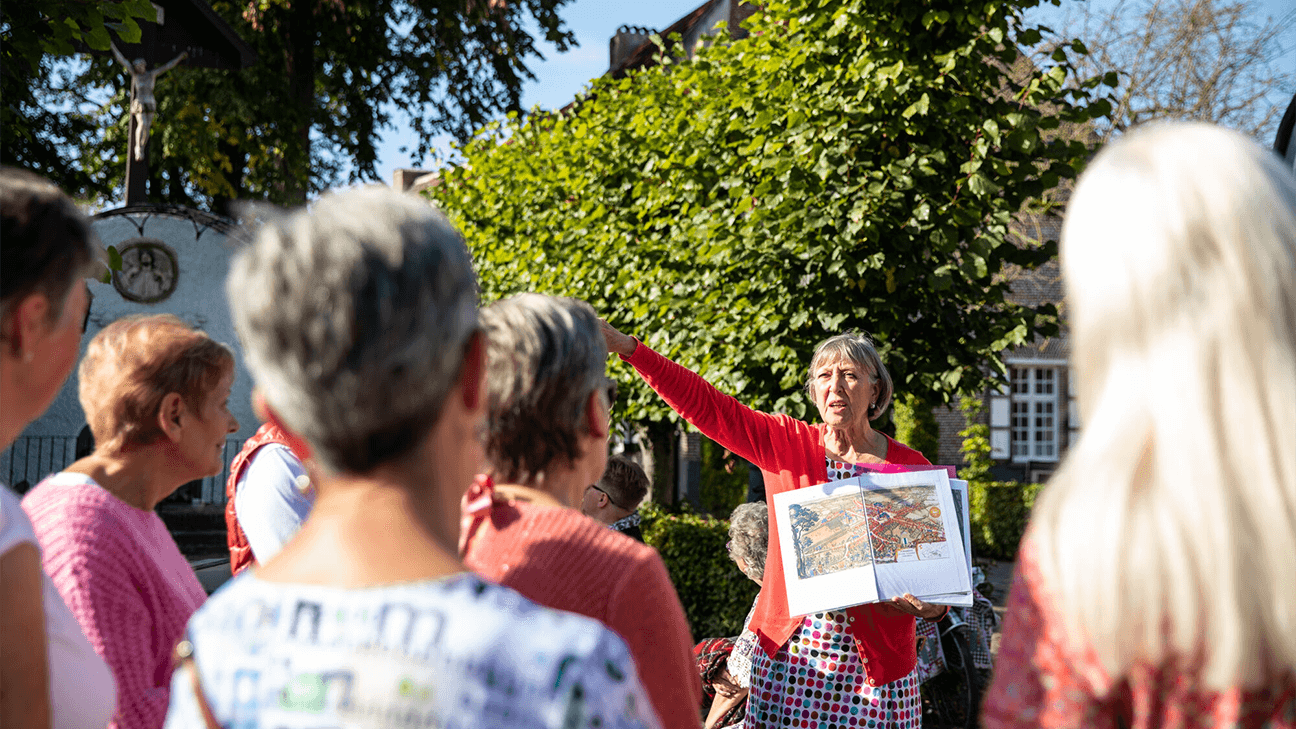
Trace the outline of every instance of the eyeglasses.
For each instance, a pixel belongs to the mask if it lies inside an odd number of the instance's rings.
[[[625,510],[622,506],[617,503],[609,493],[599,487],[595,484],[591,484],[588,488],[595,490],[604,495],[608,498],[609,503],[618,508]]]
[[[87,331],[90,318],[91,310],[93,303],[94,297],[93,293],[87,283],[86,285],[87,301],[86,308],[81,327],[81,333],[84,335]]]

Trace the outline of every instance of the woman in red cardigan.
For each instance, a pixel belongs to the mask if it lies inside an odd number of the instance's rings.
[[[845,610],[800,616],[788,615],[779,542],[771,538],[761,591],[750,623],[762,646],[754,660],[746,727],[809,725],[820,727],[879,727],[917,729],[921,724],[921,705],[916,667],[915,616],[937,621],[947,609],[907,595],[891,604],[856,606]],[[871,464],[928,465],[924,456],[872,428],[870,423],[890,407],[892,381],[868,338],[844,333],[820,343],[812,359],[807,388],[824,422],[815,426],[786,416],[757,412],[715,389],[699,376],[603,322],[603,332],[610,351],[619,354],[679,414],[709,438],[761,468],[769,500],[776,494],[866,472]],[[776,529],[772,510],[770,530]]]

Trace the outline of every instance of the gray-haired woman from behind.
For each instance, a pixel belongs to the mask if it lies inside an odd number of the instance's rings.
[[[611,627],[626,640],[658,717],[666,728],[696,728],[700,686],[691,669],[691,637],[685,614],[660,556],[654,549],[610,529],[577,511],[585,491],[603,475],[607,461],[610,408],[616,392],[605,374],[607,353],[597,316],[584,301],[526,293],[494,303],[482,311],[483,330],[490,341],[488,359],[489,433],[487,447],[493,481],[476,484],[467,496],[462,544],[465,564],[488,579],[513,588],[542,605],[591,617]]]
[[[419,198],[373,186],[335,194],[262,229],[253,245],[234,260],[228,285],[232,311],[248,366],[264,399],[258,406],[311,460],[318,501],[300,531],[274,558],[232,580],[192,618],[180,654],[193,653],[175,675],[168,727],[204,727],[204,714],[224,726],[418,725],[476,727],[657,726],[624,643],[614,633],[590,619],[542,608],[513,591],[466,572],[456,556],[459,499],[483,464],[484,341],[478,332],[475,279],[464,243],[443,216]]]

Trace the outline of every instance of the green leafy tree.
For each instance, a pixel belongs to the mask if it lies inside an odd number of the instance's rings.
[[[707,512],[719,519],[727,519],[735,507],[745,502],[749,481],[749,469],[747,461],[741,459],[710,439],[703,436],[701,440],[701,463],[699,488],[701,507]]]
[[[520,107],[521,84],[532,76],[526,64],[539,56],[537,40],[542,37],[564,51],[575,41],[557,13],[566,0],[212,0],[211,5],[258,53],[254,66],[237,71],[189,68],[165,75],[158,83],[158,114],[150,141],[150,199],[213,208],[222,213],[231,199],[254,199],[282,203],[302,202],[311,193],[348,181],[376,180],[377,143],[395,108],[418,131],[420,156],[444,132],[464,137],[490,119]],[[83,64],[64,64],[62,82],[48,85],[37,96],[40,108],[76,128],[38,130],[36,135],[61,152],[66,163],[85,168],[82,194],[112,200],[124,184],[129,83],[122,69],[109,58],[96,57]]]
[[[975,396],[966,396],[961,399],[960,408],[968,424],[959,434],[963,439],[960,449],[966,464],[959,471],[960,477],[971,482],[981,482],[987,479],[993,463],[991,456],[992,450],[990,439],[990,429],[982,417],[984,410],[984,402]]]
[[[89,176],[79,166],[69,164],[64,155],[67,142],[92,132],[94,124],[82,115],[48,107],[42,103],[52,89],[62,84],[54,58],[73,53],[78,42],[99,51],[108,51],[111,31],[127,42],[139,42],[141,35],[139,20],[153,21],[157,16],[149,0],[102,0],[96,3],[77,0],[24,0],[0,4],[0,162],[41,170],[67,190],[85,190],[90,184]]]
[[[931,405],[912,393],[906,393],[894,399],[892,409],[895,431],[894,437],[899,441],[920,452],[932,463],[938,463],[939,441],[939,427]]]
[[[1054,130],[1109,113],[1101,80],[1075,78],[1071,48],[1058,48],[1042,67],[1024,63],[1016,47],[1040,42],[1040,31],[1024,26],[1020,11],[1033,0],[967,3],[963,0],[773,0],[747,23],[749,38],[706,46],[690,61],[664,63],[623,79],[600,78],[571,114],[511,119],[483,131],[462,149],[464,164],[447,172],[431,194],[460,226],[475,254],[486,300],[526,289],[585,298],[606,318],[755,407],[805,417],[808,403],[801,389],[810,352],[824,337],[852,328],[872,333],[901,391],[931,392],[939,400],[981,388],[987,369],[1004,370],[998,352],[1057,330],[1053,306],[1025,307],[1006,300],[1005,266],[1033,267],[1056,254],[1056,242],[1024,244],[1009,233],[1013,216],[1043,199],[1061,180],[1074,177],[1090,150]],[[632,421],[675,417],[647,388],[639,387],[620,407]]]

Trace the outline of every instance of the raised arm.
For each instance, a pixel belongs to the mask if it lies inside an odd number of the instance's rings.
[[[115,58],[125,69],[129,75],[134,76],[134,69],[115,44],[114,42],[110,41],[110,47]]]
[[[170,61],[158,67],[154,71],[155,77],[173,68],[189,56],[186,50],[184,51]]]
[[[786,456],[793,433],[811,429],[808,425],[784,415],[772,415],[751,409],[732,397],[721,392],[694,372],[673,362],[602,321],[603,331],[610,352],[620,354],[662,398],[669,406],[710,439],[766,471],[777,472],[781,470],[780,459]]]

